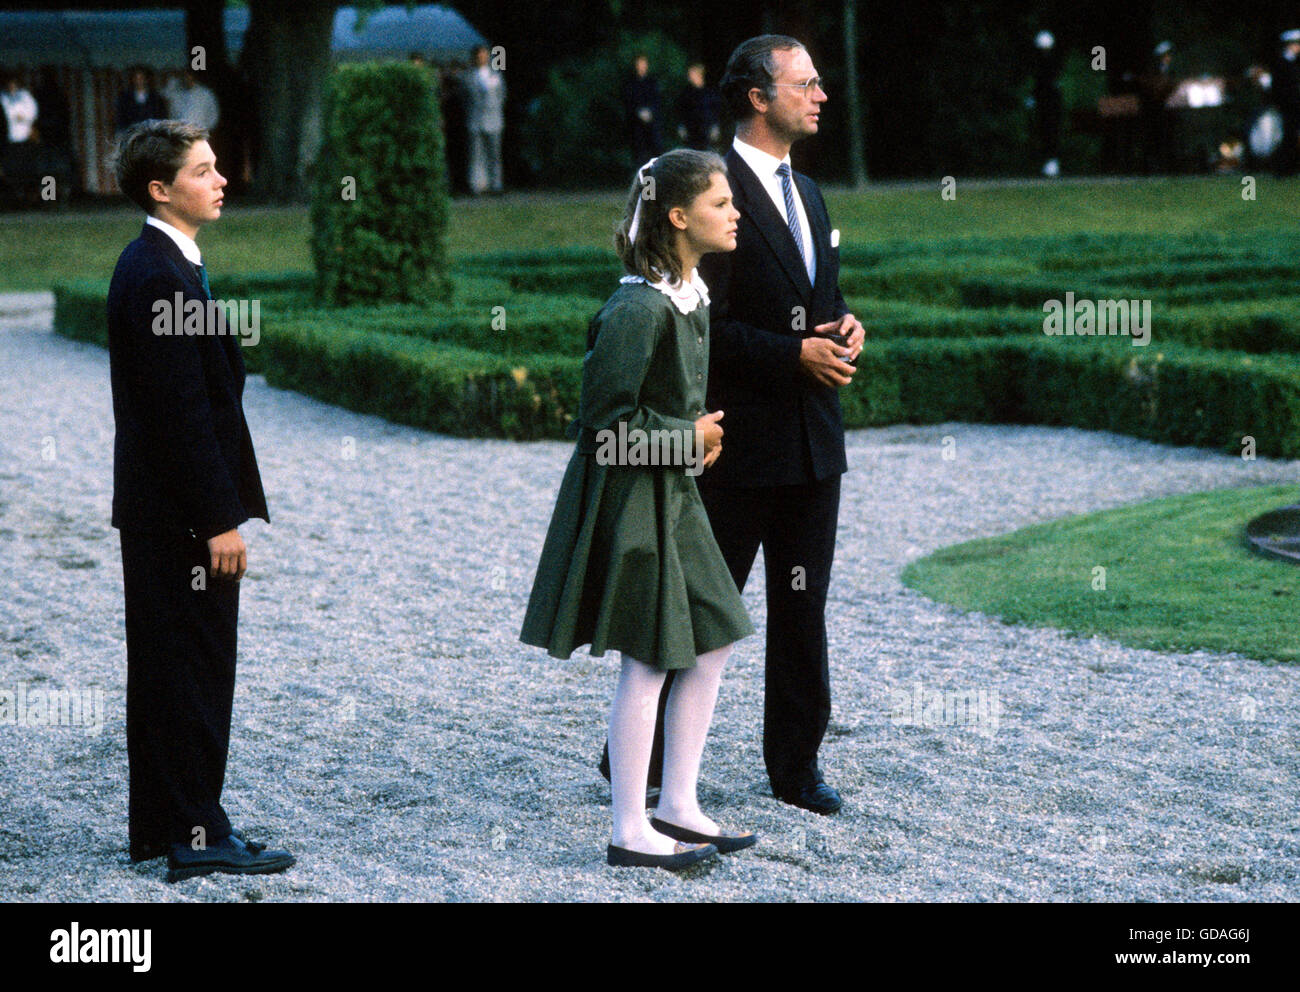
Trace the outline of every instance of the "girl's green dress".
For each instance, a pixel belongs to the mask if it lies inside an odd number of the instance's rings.
[[[521,635],[522,642],[544,648],[555,657],[568,658],[576,647],[590,643],[593,656],[614,649],[663,670],[694,667],[697,656],[755,632],[715,539],[693,477],[684,465],[599,464],[600,430],[619,430],[678,431],[680,443],[693,444],[695,420],[705,413],[709,337],[707,295],[696,273],[692,278],[675,287],[627,276],[589,326],[579,413],[569,433],[579,439],[563,477],[533,585]]]

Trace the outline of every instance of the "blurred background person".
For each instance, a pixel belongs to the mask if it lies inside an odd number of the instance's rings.
[[[181,73],[171,77],[163,88],[162,94],[166,102],[168,116],[172,119],[181,120],[211,132],[215,129],[220,117],[219,103],[213,90],[199,82],[195,72],[188,68]]]
[[[61,208],[68,205],[76,174],[69,103],[59,83],[57,68],[47,64],[40,67],[33,76],[32,90],[39,112],[29,142],[35,151],[32,157],[34,184],[38,194],[40,181],[48,175],[56,181],[54,203]]]
[[[7,71],[0,78],[0,108],[7,140],[0,147],[0,181],[7,201],[10,195],[31,195],[31,179],[35,171],[36,161],[35,123],[38,116],[38,104],[30,92],[23,86],[20,74],[16,71]]]
[[[38,116],[38,104],[34,97],[22,84],[20,76],[17,72],[6,73],[0,98],[0,104],[3,108],[8,130],[8,139],[11,144],[23,144],[31,138],[33,128]]]
[[[634,58],[633,76],[625,83],[623,90],[623,102],[627,119],[633,170],[637,169],[648,160],[659,155],[662,145],[659,126],[660,96],[657,80],[649,73],[649,60],[647,54],[639,53]]]
[[[144,120],[167,118],[167,110],[164,100],[154,87],[152,70],[142,65],[130,67],[128,87],[119,93],[116,103],[115,130],[119,135],[129,127]]]
[[[461,68],[443,65],[438,71],[440,82],[439,92],[445,140],[445,151],[449,188],[455,193],[465,193],[469,191],[467,166],[468,150],[468,135],[463,91],[458,81]]]
[[[717,144],[720,138],[719,115],[720,97],[716,90],[705,85],[705,66],[697,62],[691,64],[687,70],[688,85],[679,97],[676,106],[679,139],[688,147],[701,151],[709,150]]]
[[[1274,167],[1277,177],[1282,178],[1296,175],[1300,168],[1300,29],[1293,29],[1282,33],[1281,40],[1283,47],[1272,72],[1271,87],[1274,102],[1281,117],[1282,125],[1281,141],[1275,152]]]
[[[1042,175],[1055,178],[1060,173],[1059,156],[1062,97],[1059,84],[1061,69],[1061,58],[1051,31],[1043,30],[1038,33],[1035,39],[1033,94],[1029,102],[1035,111]]]
[[[501,148],[506,90],[503,74],[491,66],[487,47],[479,45],[473,51],[473,67],[464,75],[465,111],[469,150],[468,182],[471,193],[479,195],[489,191],[497,195],[503,191]]]
[[[458,193],[467,191],[465,160],[468,153],[468,144],[466,140],[466,125],[459,77],[465,65],[461,63],[459,67],[446,65],[432,67],[422,53],[412,51],[408,57],[409,63],[421,69],[429,69],[436,74],[447,181],[449,192]]]
[[[1139,112],[1141,135],[1142,167],[1144,174],[1171,172],[1171,116],[1166,104],[1178,85],[1172,71],[1173,46],[1171,42],[1163,41],[1154,49],[1151,67],[1138,79]]]
[[[460,95],[459,69],[447,66],[432,66],[421,52],[409,52],[408,60],[411,65],[431,71],[436,78],[447,180],[449,192],[463,192],[465,170],[463,161],[468,147],[465,137],[465,124]]]
[[[57,71],[53,65],[42,65],[34,75],[32,92],[39,111],[39,121],[36,127],[42,144],[71,155],[71,120],[68,100],[59,84]]]

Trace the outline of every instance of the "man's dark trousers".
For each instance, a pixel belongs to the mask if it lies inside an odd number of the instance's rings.
[[[763,547],[767,595],[765,694],[763,742],[765,764],[775,793],[788,794],[821,780],[816,757],[831,713],[827,640],[824,616],[835,542],[841,486],[840,474],[809,484],[754,488],[711,486],[706,471],[696,481],[717,541],[738,588],[743,591],[761,541]]]

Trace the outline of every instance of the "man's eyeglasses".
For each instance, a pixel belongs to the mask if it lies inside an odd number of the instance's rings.
[[[823,77],[818,76],[814,76],[802,83],[773,83],[774,86],[785,86],[798,88],[803,90],[803,93],[806,98],[811,98],[815,90],[821,88],[824,94],[825,90],[823,84]]]

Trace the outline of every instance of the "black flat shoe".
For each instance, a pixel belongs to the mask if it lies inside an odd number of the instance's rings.
[[[650,820],[652,827],[659,832],[678,841],[692,843],[711,844],[716,847],[719,854],[729,854],[752,846],[757,843],[758,835],[752,831],[736,832],[724,832],[715,836],[699,833],[654,817]]]
[[[607,849],[607,863],[612,866],[625,867],[656,867],[672,870],[678,870],[689,867],[707,859],[718,853],[718,848],[712,844],[690,845],[679,843],[675,845],[673,854],[661,855],[649,854],[611,845]]]
[[[829,815],[838,812],[842,806],[841,796],[835,789],[824,782],[815,782],[792,793],[777,793],[777,798],[782,802],[823,815]]]
[[[292,866],[296,861],[289,852],[281,850],[266,850],[261,844],[248,844],[240,837],[233,834],[202,850],[194,850],[187,844],[173,844],[168,854],[168,883],[213,873],[244,874],[266,874],[280,872]]]

